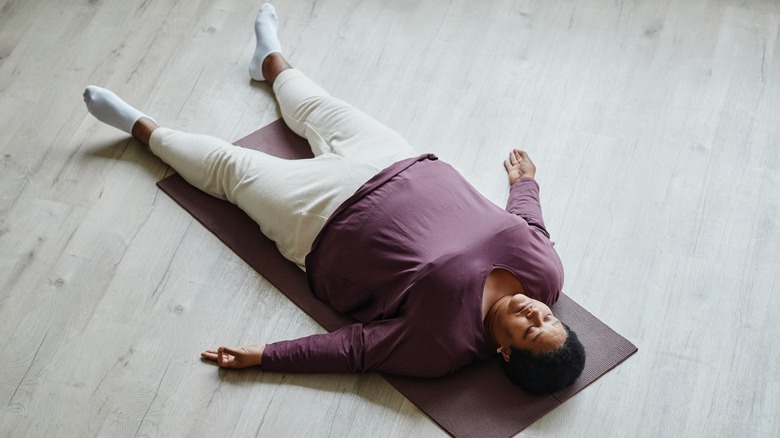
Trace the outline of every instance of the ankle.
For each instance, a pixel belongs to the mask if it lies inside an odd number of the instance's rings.
[[[262,61],[262,73],[264,78],[272,85],[279,74],[285,70],[292,68],[292,67],[280,52],[272,52]]]
[[[148,146],[150,141],[151,135],[159,126],[152,120],[146,117],[140,117],[134,124],[132,128],[131,133],[132,137],[136,139],[142,143]]]

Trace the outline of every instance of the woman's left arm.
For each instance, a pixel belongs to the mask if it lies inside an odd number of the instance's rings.
[[[536,167],[526,152],[514,148],[510,153],[508,158],[504,162],[504,166],[508,174],[510,185],[514,185],[518,181],[523,178],[535,178]]]
[[[539,187],[535,179],[536,167],[525,151],[514,149],[509,155],[508,159],[503,162],[508,175],[510,184],[510,192],[506,210],[510,213],[520,216],[531,226],[537,229],[549,239],[549,234],[546,229],[543,221],[539,196]]]

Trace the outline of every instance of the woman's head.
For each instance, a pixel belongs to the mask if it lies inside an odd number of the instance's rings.
[[[533,394],[548,394],[568,387],[578,378],[584,367],[586,354],[582,345],[578,339],[576,333],[563,324],[567,334],[566,339],[562,346],[554,350],[540,354],[536,354],[528,350],[512,349],[509,359],[502,361],[503,369],[512,382],[518,385],[526,391]]]
[[[555,317],[548,306],[523,294],[518,294],[500,299],[493,307],[489,324],[489,330],[498,347],[497,352],[503,356],[503,368],[512,381],[531,393],[547,393],[556,391],[570,385],[580,374],[584,368],[585,352],[575,333]]]
[[[549,307],[541,302],[530,298],[523,294],[516,294],[499,299],[492,310],[492,318],[490,322],[490,332],[494,340],[499,347],[498,351],[508,360],[511,348],[526,350],[537,354],[551,351],[563,345],[567,335],[562,323],[553,314]]]

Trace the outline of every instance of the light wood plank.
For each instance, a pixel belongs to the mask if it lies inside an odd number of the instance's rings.
[[[502,206],[508,191],[501,161],[512,146],[527,148],[538,165],[545,218],[566,269],[566,292],[641,348],[637,355],[526,430],[528,436],[780,436],[780,334],[774,322],[780,313],[780,158],[780,3],[772,0],[498,1],[484,3],[439,0],[367,2],[343,0],[278,3],[281,37],[287,57],[319,83],[405,135],[421,151],[434,152],[457,167],[488,198]],[[2,436],[442,436],[442,430],[376,375],[297,376],[258,372],[221,372],[197,359],[202,347],[295,337],[323,330],[153,186],[169,169],[149,152],[86,114],[80,95],[88,83],[107,86],[166,125],[234,140],[279,117],[268,85],[250,83],[246,68],[254,46],[252,24],[259,4],[235,1],[8,1],[0,2],[0,219],[0,423]]]

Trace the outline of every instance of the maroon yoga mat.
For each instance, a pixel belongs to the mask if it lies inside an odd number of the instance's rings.
[[[498,358],[469,366],[447,377],[435,379],[413,378],[383,375],[388,382],[452,435],[460,437],[506,437],[517,433],[559,405],[637,351],[636,347],[565,295],[561,295],[560,300],[551,309],[576,332],[588,353],[585,370],[573,386],[552,395],[536,396],[528,394],[509,382],[503,373]],[[350,318],[339,314],[317,299],[310,291],[304,273],[295,265],[282,257],[273,243],[262,234],[256,223],[234,205],[210,196],[194,188],[176,174],[157,182],[159,186],[250,265],[309,315],[330,331],[353,322]],[[312,153],[306,141],[289,130],[282,121],[278,120],[236,142],[240,146],[261,150],[284,158],[295,159],[311,157]]]

